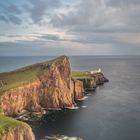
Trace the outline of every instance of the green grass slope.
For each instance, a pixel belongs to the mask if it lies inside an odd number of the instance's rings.
[[[30,127],[26,124],[20,121],[18,121],[12,118],[3,116],[0,115],[0,137],[4,134],[10,131],[10,130],[19,129],[17,130],[22,131],[26,126],[26,128]]]
[[[39,63],[28,66],[14,71],[2,73],[0,73],[0,95],[1,95],[6,91],[10,89],[15,88],[21,85],[26,84],[35,80],[38,78],[38,75],[42,70],[44,66],[46,67],[48,65],[55,65],[55,63],[59,63],[60,62],[65,58],[66,58],[66,56],[62,56],[52,60]]]

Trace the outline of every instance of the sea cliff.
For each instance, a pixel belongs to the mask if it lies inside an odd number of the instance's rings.
[[[89,90],[94,90],[98,85],[108,81],[102,73],[97,73],[91,74],[88,72],[77,72],[79,71],[71,72],[71,66],[69,58],[66,56],[62,56],[53,60],[45,62],[39,63],[29,66],[10,72],[0,74],[1,85],[0,90],[0,109],[3,115],[18,118],[24,118],[25,114],[29,114],[33,115],[42,114],[40,115],[46,114],[51,110],[57,110],[62,108],[66,108],[70,109],[76,107],[76,101],[84,99],[85,93]],[[33,138],[27,138],[22,138],[22,136],[18,135],[18,130],[14,129],[13,131],[7,132],[2,140],[10,140],[14,139],[15,135],[17,140],[33,140]],[[31,132],[31,130],[28,126],[28,132]],[[11,139],[5,138],[11,136]],[[32,133],[29,134],[32,137]],[[26,133],[27,128],[24,132]]]
[[[31,128],[30,127],[30,126],[25,123],[21,122],[11,118],[3,116],[0,116],[0,140],[35,140],[35,138]]]
[[[55,109],[63,107],[72,107],[74,104],[70,91],[71,73],[70,63],[68,57],[60,57],[56,59],[48,62],[41,63],[28,67],[18,70],[21,74],[24,73],[30,69],[38,69],[38,71],[36,74],[36,78],[32,80],[32,78],[29,82],[16,86],[18,87],[11,88],[1,93],[0,100],[0,107],[3,111],[5,115],[12,116],[16,116],[25,110],[29,111],[30,112],[39,112],[45,109],[46,111],[50,109]],[[15,72],[11,73],[10,72],[11,75]]]

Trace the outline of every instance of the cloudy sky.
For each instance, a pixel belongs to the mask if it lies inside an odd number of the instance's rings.
[[[71,55],[134,55],[140,55],[140,0],[0,0],[0,56],[27,55],[60,55],[64,54]]]

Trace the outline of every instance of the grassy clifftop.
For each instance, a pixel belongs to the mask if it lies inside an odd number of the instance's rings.
[[[73,71],[72,74],[72,78],[74,79],[78,79],[91,78],[91,74],[87,72],[83,71]]]
[[[26,124],[20,121],[18,121],[9,117],[1,116],[0,117],[0,137],[4,134],[8,132],[12,129],[17,129],[21,131],[26,127],[28,128],[29,126]]]
[[[43,62],[35,64],[25,67],[22,68],[14,71],[2,73],[0,73],[0,95],[1,95],[6,91],[10,89],[15,88],[21,85],[29,83],[37,79],[38,79],[38,75],[42,70],[42,69],[45,65],[45,69],[48,66],[52,65],[56,65],[54,64],[57,63],[61,62],[64,58],[69,58],[66,56],[63,56],[59,57],[55,59],[48,61]]]
[[[77,79],[88,79],[93,78],[99,75],[101,75],[101,73],[97,73],[91,74],[90,72],[84,71],[73,71],[72,74],[72,78],[76,80]]]

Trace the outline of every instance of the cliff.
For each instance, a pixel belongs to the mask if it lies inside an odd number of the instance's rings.
[[[30,112],[38,112],[42,111],[42,109],[48,110],[49,109],[54,109],[66,107],[71,107],[75,104],[70,93],[71,71],[69,59],[69,58],[64,56],[58,58],[51,61],[40,63],[27,67],[21,69],[13,72],[7,73],[2,74],[1,76],[3,79],[4,83],[6,83],[7,89],[8,90],[1,90],[0,103],[0,108],[2,108],[5,114],[5,115],[12,116],[16,116],[22,112],[24,110],[26,110]],[[10,77],[13,78],[13,74],[17,79],[21,79],[20,80],[19,84],[15,79],[16,84],[12,82],[12,83],[9,82]],[[30,80],[28,76],[28,81],[24,79],[24,73],[28,75],[31,79]],[[34,71],[34,75],[30,76],[30,71]],[[17,85],[17,87],[15,87],[9,88],[13,85]],[[8,80],[3,76],[7,76],[7,74],[9,79]],[[5,86],[4,89],[6,89],[6,88]]]
[[[2,87],[0,89],[0,107],[3,111],[5,115],[15,117],[22,115],[26,112],[35,113],[37,112],[46,113],[50,110],[56,110],[62,108],[72,108],[76,105],[75,101],[83,98],[85,90],[91,90],[95,89],[97,85],[102,84],[107,81],[107,80],[102,73],[90,74],[86,72],[71,72],[71,68],[69,58],[66,56],[62,56],[53,60],[32,65],[18,70],[7,73],[0,73],[0,79],[2,83]]]
[[[30,127],[26,124],[13,119],[12,118],[4,117],[4,115],[7,116],[16,117],[22,119],[28,119],[28,116],[33,115],[40,115],[47,114],[51,110],[57,110],[63,108],[68,108],[68,109],[76,107],[76,101],[83,99],[86,91],[91,90],[95,90],[96,87],[101,84],[108,81],[102,73],[97,73],[91,74],[88,72],[80,72],[76,71],[71,73],[71,67],[69,59],[67,56],[62,56],[53,60],[45,62],[39,63],[29,66],[10,72],[0,74],[0,140],[34,140],[34,136]]]
[[[90,91],[95,90],[98,85],[104,84],[104,83],[109,81],[104,75],[104,74],[100,72],[98,73],[90,74],[89,72],[85,71],[86,72],[82,71],[84,72],[78,71],[74,71],[76,72],[72,72],[72,77],[73,81],[77,82],[81,82],[81,87],[85,93],[85,91]]]
[[[35,140],[34,134],[33,133],[31,129],[28,125],[24,123],[8,117],[0,116],[0,140]]]

